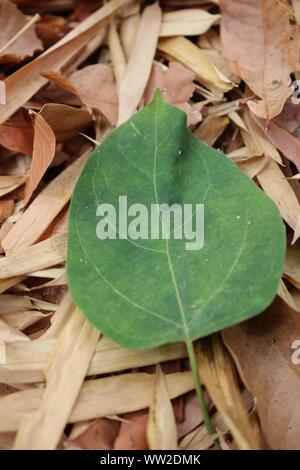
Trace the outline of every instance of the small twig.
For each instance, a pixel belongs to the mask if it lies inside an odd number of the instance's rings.
[[[98,141],[83,133],[79,132],[80,135],[84,137],[88,140],[94,144],[98,146],[99,144],[100,146],[100,142],[98,142]]]

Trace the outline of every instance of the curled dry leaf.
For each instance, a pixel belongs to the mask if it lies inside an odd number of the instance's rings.
[[[26,155],[32,155],[33,145],[33,127],[31,118],[28,114],[28,112],[23,109],[21,109],[4,123],[0,125],[0,144],[6,148],[13,151],[20,152]]]
[[[6,176],[0,176],[0,196],[2,196],[11,192],[19,187],[23,185],[27,178],[28,177],[13,175],[10,175]]]
[[[29,178],[26,183],[24,204],[27,204],[42,178],[45,172],[53,160],[55,153],[56,143],[55,136],[51,128],[45,120],[40,114],[37,114],[34,119],[34,134],[33,149],[31,169]]]
[[[35,25],[30,25],[27,29],[28,20],[24,14],[19,10],[15,4],[7,0],[1,0],[0,5],[0,29],[1,33],[0,40],[0,63],[14,63],[19,61],[26,57],[32,56],[34,52],[43,49],[43,45],[41,41],[37,36],[35,30]]]
[[[44,105],[39,114],[41,115],[51,128],[56,138],[56,142],[63,142],[71,139],[76,136],[78,132],[82,131],[90,124],[92,117],[88,110],[82,108],[78,108],[56,103],[49,103]]]
[[[67,33],[71,30],[65,18],[61,16],[49,15],[44,15],[38,22],[36,26],[36,30],[39,36],[42,40],[45,47],[50,47],[60,39]]]
[[[161,64],[154,64],[144,96],[145,104],[147,104],[152,101],[155,92],[158,87],[161,90],[164,96],[166,101],[177,106],[179,108],[186,112],[188,119],[188,125],[193,125],[198,123],[202,118],[201,113],[193,109],[187,101],[193,95],[195,88],[193,81],[195,78],[195,74],[179,63],[175,62],[170,62],[168,69]]]
[[[258,116],[267,119],[271,119],[280,113],[286,100],[292,93],[290,74],[299,68],[299,51],[300,37],[298,25],[292,25],[290,21],[290,12],[286,0],[279,1],[271,0],[221,0],[221,36],[223,47],[223,52],[229,61],[233,73],[243,79],[261,100],[248,102],[250,109]]]
[[[240,374],[245,384],[255,398],[264,436],[270,449],[298,449],[300,436],[300,370],[299,363],[295,363],[295,341],[300,339],[300,321],[299,312],[295,311],[278,297],[268,309],[260,316],[228,329],[223,332],[225,342],[234,358]]]
[[[114,76],[111,67],[105,64],[94,64],[83,68],[73,73],[68,78],[60,74],[53,72],[48,72],[44,74],[47,78],[51,79],[54,83],[79,97],[82,102],[89,107],[100,111],[112,125],[115,125],[117,120],[118,106],[118,99],[116,86],[114,80]]]
[[[288,99],[281,113],[269,122],[254,115],[253,117],[263,130],[273,145],[281,151],[288,159],[294,163],[300,172],[300,108],[298,103],[294,103],[291,99]]]

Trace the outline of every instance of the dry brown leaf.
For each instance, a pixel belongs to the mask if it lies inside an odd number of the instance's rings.
[[[218,70],[206,54],[197,46],[183,36],[177,36],[172,38],[163,38],[159,40],[158,49],[164,52],[167,56],[177,60],[195,73],[198,80],[214,92],[226,92],[233,88],[233,83]]]
[[[115,440],[119,429],[120,424],[117,420],[113,420],[104,418],[99,418],[91,423],[86,430],[75,438],[70,441],[71,444],[75,444],[77,446],[81,449],[88,450],[108,450],[112,449]]]
[[[69,205],[66,205],[53,220],[46,230],[40,238],[39,241],[45,240],[50,237],[57,235],[67,233],[68,215]]]
[[[273,159],[278,163],[282,165],[282,160],[280,154],[274,146],[268,139],[263,131],[256,122],[249,111],[245,110],[243,115],[247,130],[241,130],[242,137],[247,148],[250,156],[257,156],[264,155]]]
[[[16,313],[12,313],[0,316],[10,326],[20,331],[24,330],[38,321],[46,317],[51,314],[44,314],[37,310],[30,310],[26,311],[20,311]]]
[[[143,373],[130,373],[94,380],[89,380],[84,382],[68,422],[73,423],[95,418],[121,414],[139,410],[149,407],[152,397],[152,391],[154,375]],[[15,431],[18,427],[21,420],[26,414],[38,409],[42,401],[44,389],[40,388],[33,388],[10,394],[0,398],[0,432]],[[169,397],[172,399],[184,394],[194,388],[193,378],[189,372],[174,373],[167,374],[165,378]]]
[[[269,139],[273,144],[276,147],[290,160],[294,163],[300,172],[300,118],[299,105],[292,102],[292,100],[288,100],[280,114],[269,122],[260,118],[253,116],[257,123],[263,130]]]
[[[12,287],[21,282],[27,277],[25,276],[15,276],[17,277],[12,277],[4,279],[0,279],[0,294],[1,294]]]
[[[283,218],[293,230],[296,228],[298,219],[300,212],[300,204],[289,182],[285,177],[280,167],[273,159],[269,158],[267,162],[259,172],[257,178],[261,186],[266,193],[275,203],[278,207]]]
[[[59,264],[65,261],[66,257],[66,234],[55,236],[29,247],[25,247],[25,249],[16,254],[0,258],[0,279],[4,279],[25,274]]]
[[[97,341],[100,334],[82,315],[76,308],[58,339],[53,353],[50,357],[45,370],[45,374],[47,383],[39,409],[32,415],[24,417],[19,427],[14,445],[14,449],[56,449],[78,395]]]
[[[300,38],[298,26],[291,24],[289,10],[286,0],[235,0],[220,0],[221,12],[221,36],[224,55],[229,61],[233,73],[241,77],[261,100],[248,102],[249,107],[257,115],[266,119],[271,119],[282,111],[285,102],[292,92],[290,73],[299,69],[299,50]]]
[[[298,218],[298,219],[296,223],[296,225],[294,229],[294,233],[293,238],[291,243],[293,244],[297,241],[300,236],[300,212]]]
[[[54,44],[70,31],[70,27],[68,23],[64,17],[55,15],[43,15],[37,23],[36,28],[37,33],[40,39],[42,39],[44,46],[47,48],[51,47]]]
[[[162,14],[158,2],[144,9],[135,40],[132,53],[128,62],[124,76],[120,86],[119,95],[119,105],[118,126],[130,118],[137,108],[141,100],[151,72],[152,64],[157,46],[157,42],[161,25]]]
[[[148,448],[146,431],[147,429],[148,414],[148,410],[142,410],[131,413],[125,414],[122,416],[122,420],[119,432],[117,437],[114,443],[113,450],[147,450]]]
[[[33,308],[32,302],[26,297],[12,294],[8,294],[2,295],[1,293],[0,298],[0,315],[10,313],[14,313],[18,312],[22,310],[28,310]]]
[[[26,383],[43,382],[45,379],[43,372],[50,354],[54,348],[55,342],[52,338],[57,338],[68,319],[73,309],[73,303],[66,297],[55,312],[53,323],[50,327],[39,340],[32,343],[25,350],[23,346],[16,343],[12,344],[7,347],[7,361],[5,367],[0,367],[0,382],[5,382],[19,384]],[[186,357],[185,345],[181,343],[171,344],[156,348],[143,351],[124,349],[116,345],[106,338],[102,337],[97,345],[89,368],[87,372],[87,376],[102,374],[109,374],[138,367],[142,367]]]
[[[159,88],[163,94],[166,101],[176,106],[186,112],[188,119],[188,125],[193,125],[198,123],[202,118],[201,113],[191,107],[189,103],[187,102],[194,92],[195,88],[193,81],[195,78],[195,74],[177,62],[170,62],[168,69],[161,64],[154,64],[144,95],[145,104],[148,104],[152,99],[157,88]]]
[[[186,435],[192,431],[203,422],[203,418],[199,406],[199,401],[197,396],[195,392],[191,392],[185,397],[184,404],[184,418],[182,422],[177,422],[177,429],[178,439],[182,439]],[[211,402],[207,394],[205,394],[205,398],[208,408],[212,407],[211,406]]]
[[[27,204],[49,166],[52,162],[55,154],[56,145],[56,141],[54,133],[49,125],[40,114],[36,114],[34,120],[34,135],[33,148],[32,161],[29,178],[26,182],[24,204]]]
[[[11,192],[22,185],[23,185],[27,178],[28,177],[13,175],[9,175],[5,176],[0,176],[0,196],[3,196]]]
[[[0,222],[1,222],[12,214],[14,209],[14,200],[12,199],[4,199],[0,200]]]
[[[0,144],[9,149],[10,150],[20,152],[26,155],[32,155],[33,145],[33,128],[32,121],[27,111],[21,109],[12,116],[9,120],[4,123],[0,125]]]
[[[3,342],[7,343],[14,342],[26,342],[30,341],[30,338],[21,332],[17,329],[15,327],[11,326],[1,318],[0,319],[0,341]]]
[[[67,293],[64,297],[51,319],[51,325],[38,341],[46,342],[49,340],[58,338],[69,320],[75,307],[73,302],[69,293]],[[46,362],[42,368],[43,370],[46,365]],[[55,346],[53,342],[52,347]]]
[[[114,80],[114,76],[111,66],[104,64],[94,64],[83,68],[71,74],[68,78],[60,74],[53,72],[48,72],[43,74],[57,85],[74,94],[79,97],[84,104],[91,108],[96,109],[102,113],[112,125],[116,125],[118,110],[118,103],[117,90]]]
[[[119,90],[123,78],[125,73],[126,67],[126,59],[122,47],[117,29],[116,22],[115,18],[112,18],[110,23],[108,37],[108,42],[111,59],[114,73],[117,85],[117,89]]]
[[[41,75],[49,70],[58,71],[99,32],[99,26],[104,24],[104,21],[119,8],[130,0],[111,0],[92,14],[78,25],[69,33],[47,50],[39,57],[26,65],[5,79],[7,105],[0,108],[0,123],[5,122],[8,118],[34,95],[41,87],[47,83],[47,79]]]
[[[185,35],[189,36],[194,35],[199,35],[205,33],[214,24],[220,19],[220,15],[213,15],[204,10],[193,8],[189,9],[180,9],[164,13],[162,25],[160,32],[160,37],[170,36]]]
[[[255,398],[264,436],[271,449],[299,449],[300,423],[300,373],[299,364],[293,363],[293,353],[295,353],[294,341],[300,339],[300,319],[299,312],[295,311],[289,307],[278,297],[268,309],[261,315],[224,331],[223,336],[228,347],[234,358],[240,374],[245,384]]]
[[[49,225],[70,199],[74,187],[76,183],[76,179],[79,175],[90,151],[88,151],[76,160],[53,180],[46,187],[34,200],[24,212],[21,217],[16,223],[1,243],[6,253],[16,252],[21,250],[37,241]]]
[[[57,103],[46,103],[39,113],[50,126],[55,135],[57,142],[62,142],[70,140],[78,134],[78,132],[82,131],[90,124],[92,117],[88,110],[81,108],[77,108]]]
[[[286,255],[284,271],[284,278],[286,279],[293,285],[300,290],[300,247],[299,242],[292,246],[288,246],[286,251]]]
[[[195,133],[197,137],[209,145],[212,146],[226,129],[230,121],[229,121],[228,117],[224,116],[223,117],[215,115],[212,115],[207,117]]]
[[[120,38],[123,49],[128,61],[133,50],[137,32],[139,28],[140,19],[140,15],[139,11],[134,13],[123,19],[120,26]]]
[[[244,405],[240,390],[233,363],[218,334],[201,341],[197,353],[197,360],[200,376],[205,385],[210,397],[214,403],[231,433],[238,448],[242,450],[261,449],[260,434],[258,424],[248,413]]]
[[[164,375],[159,365],[157,367],[153,389],[152,400],[150,406],[147,427],[147,439],[150,450],[177,450],[177,432],[174,411],[168,393],[166,386]]]
[[[91,108],[99,109],[112,125],[115,125],[117,120],[118,104],[117,92],[112,69],[110,66],[103,64],[95,64],[83,68],[75,72],[68,78],[76,90],[78,95],[82,101],[84,103]]]
[[[238,161],[236,162],[240,169],[248,176],[252,179],[261,171],[268,161],[268,157],[262,156],[260,157],[247,158],[246,160]]]
[[[285,284],[281,278],[277,291],[277,294],[283,301],[287,303],[287,305],[296,310],[299,310],[300,313],[300,309],[298,309],[296,300],[295,299],[291,292],[288,290]]]
[[[0,5],[0,29],[1,33],[0,48],[0,63],[16,63],[27,57],[29,57],[33,55],[35,51],[39,51],[43,49],[43,44],[36,34],[34,24],[28,27],[28,20],[24,14],[19,10],[15,4],[7,0],[1,0]]]

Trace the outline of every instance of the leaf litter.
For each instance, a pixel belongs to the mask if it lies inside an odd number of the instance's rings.
[[[29,16],[26,7],[2,0],[0,18],[3,23],[0,50],[1,75],[6,91],[6,105],[0,105],[0,216],[0,241],[3,254],[0,259],[0,383],[11,386],[0,398],[0,447],[21,449],[58,448],[96,449],[155,448],[207,449],[217,447],[236,449],[269,447],[274,449],[299,448],[298,366],[292,360],[298,327],[297,321],[300,285],[298,236],[300,232],[299,181],[299,105],[291,82],[299,77],[299,27],[294,20],[299,13],[299,2],[222,0],[219,7],[216,2],[175,2],[164,0],[146,7],[141,2],[127,0],[96,1],[92,11],[83,0],[75,3],[63,13],[48,1],[42,9],[34,0]],[[70,199],[86,158],[91,151],[91,143],[80,132],[99,142],[115,127],[150,102],[156,88],[160,88],[167,101],[187,112],[189,126],[196,136],[209,145],[221,150],[273,199],[286,223],[288,242],[283,280],[276,299],[265,313],[199,343],[197,356],[213,425],[219,437],[219,445],[207,432],[200,414],[196,420],[189,411],[191,398],[195,399],[194,384],[188,368],[185,346],[180,342],[141,351],[123,349],[95,331],[76,309],[67,293],[62,301],[58,288],[67,288],[67,279],[63,275],[66,258],[66,220]],[[63,397],[64,410],[57,404]],[[262,47],[261,36],[267,37]],[[58,279],[58,285],[48,284]]]

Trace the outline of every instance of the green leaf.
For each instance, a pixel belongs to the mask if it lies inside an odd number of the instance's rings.
[[[119,128],[112,132],[90,157],[77,183],[70,210],[67,269],[70,288],[74,300],[89,320],[107,336],[123,346],[133,348],[145,348],[182,340],[188,342],[244,320],[261,312],[274,298],[283,268],[285,242],[284,227],[275,204],[224,155],[200,142],[186,127],[185,113],[161,100],[161,96],[157,95],[152,103]],[[205,237],[203,249],[186,250],[186,240],[168,239],[99,239],[96,234],[96,227],[100,219],[95,212],[101,203],[109,203],[118,209],[119,196],[128,196],[128,206],[137,203],[144,204],[150,210],[151,204],[204,204],[204,221]]]

